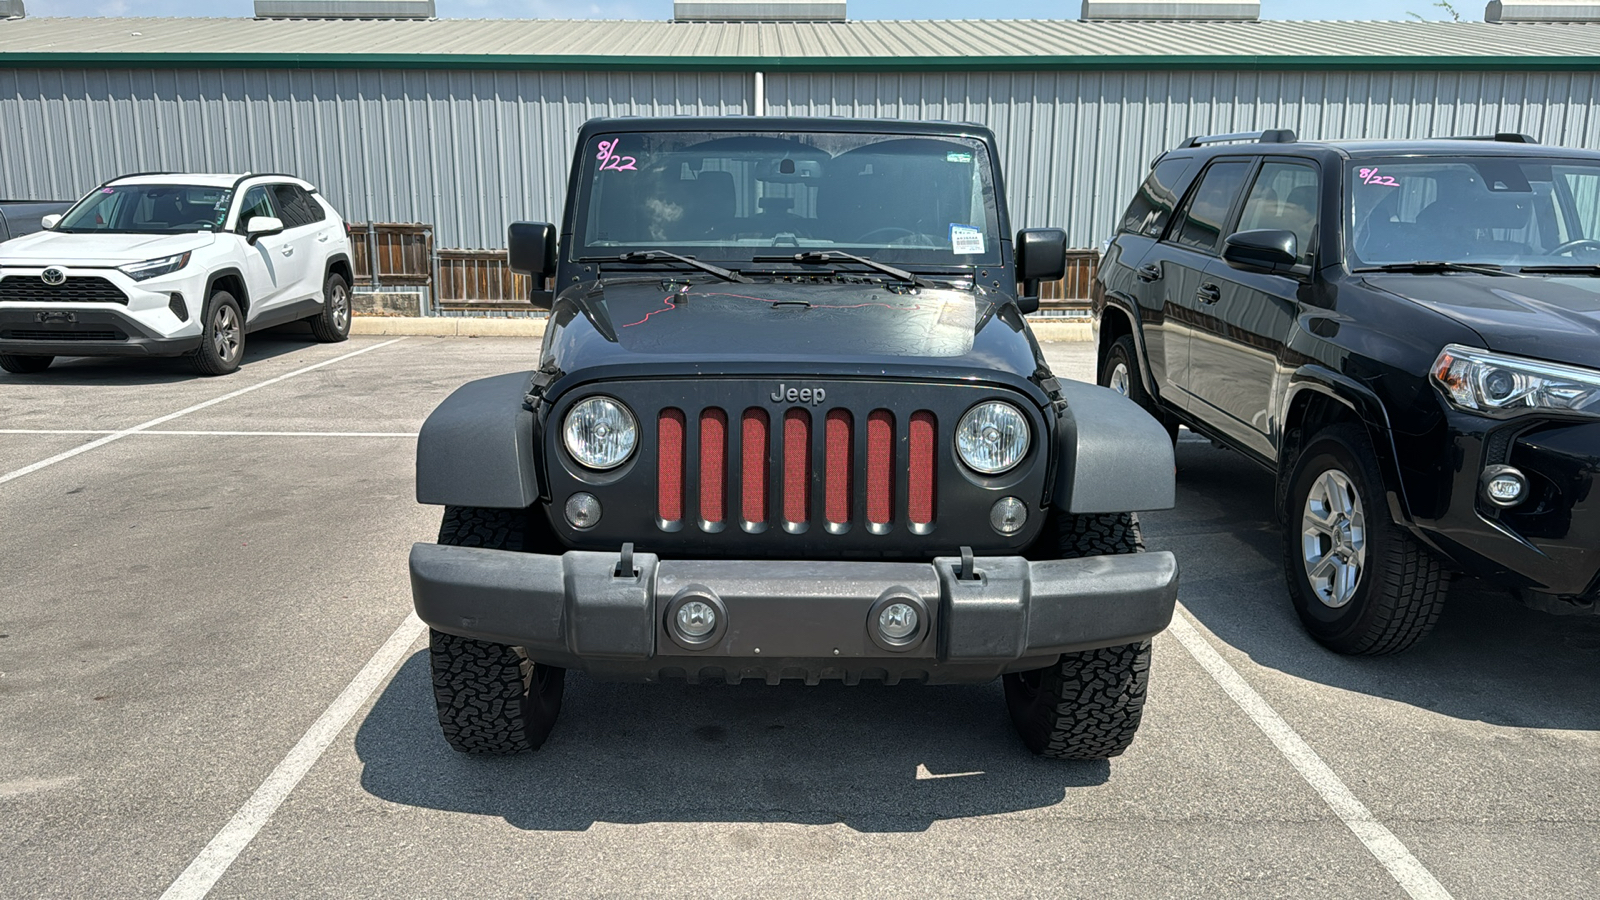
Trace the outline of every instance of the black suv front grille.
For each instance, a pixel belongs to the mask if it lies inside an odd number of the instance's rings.
[[[117,287],[107,279],[96,276],[70,276],[62,284],[52,286],[42,281],[37,275],[0,277],[0,302],[45,303],[112,303],[127,305],[130,299]]]
[[[73,342],[96,341],[127,341],[127,335],[122,331],[115,329],[81,330],[68,331],[35,329],[10,329],[0,333],[0,338],[23,341],[56,341]]]

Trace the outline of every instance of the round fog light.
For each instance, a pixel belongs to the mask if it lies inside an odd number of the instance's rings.
[[[571,496],[565,506],[565,515],[568,522],[574,529],[585,530],[594,527],[601,518],[601,504],[595,496],[586,492],[579,492]]]
[[[1023,528],[1027,519],[1027,507],[1019,498],[1008,496],[996,501],[991,508],[990,519],[992,528],[999,533],[1005,535],[1015,534]]]
[[[917,610],[909,604],[897,602],[886,606],[879,615],[878,622],[880,630],[884,637],[895,642],[903,641],[915,634],[921,622]]]
[[[1481,481],[1482,491],[1485,499],[1495,506],[1505,508],[1517,505],[1523,500],[1527,492],[1528,484],[1526,477],[1514,467],[1501,465],[1488,467],[1484,472]]]
[[[684,636],[693,639],[703,638],[714,630],[717,623],[715,609],[709,604],[699,600],[690,600],[679,607],[675,617],[677,627]]]

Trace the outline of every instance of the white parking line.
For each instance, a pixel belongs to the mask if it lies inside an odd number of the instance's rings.
[[[244,431],[152,429],[138,432],[137,436],[163,435],[194,436],[300,437],[334,437],[347,438],[392,437],[417,438],[418,432],[330,432],[308,431]],[[105,435],[118,433],[110,430],[4,429],[0,429],[0,435]]]
[[[1391,875],[1408,895],[1416,900],[1451,900],[1451,895],[1391,831],[1376,818],[1310,746],[1243,678],[1210,644],[1195,627],[1188,612],[1180,605],[1169,630],[1210,676],[1251,719],[1298,772]]]
[[[162,895],[162,900],[198,900],[205,897],[362,706],[384,682],[425,629],[415,613],[410,613],[328,708],[318,718],[245,803]]]
[[[156,426],[253,391],[344,360],[399,342],[405,338],[395,338],[301,368],[231,392],[123,430],[113,432],[100,438],[0,476],[0,484],[14,480],[125,437],[147,431]]]

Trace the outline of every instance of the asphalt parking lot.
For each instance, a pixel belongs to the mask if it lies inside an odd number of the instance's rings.
[[[242,371],[224,379],[193,378],[181,361],[61,361],[41,376],[0,375],[0,851],[0,897],[199,897],[319,896],[1046,897],[1554,897],[1590,895],[1600,877],[1600,619],[1560,619],[1526,610],[1471,582],[1459,582],[1436,633],[1410,653],[1376,660],[1334,657],[1303,635],[1285,598],[1267,475],[1186,432],[1180,444],[1178,509],[1143,516],[1150,547],[1175,551],[1183,566],[1180,620],[1158,639],[1145,724],[1129,753],[1106,764],[1032,759],[1010,733],[998,683],[980,687],[629,686],[570,677],[561,722],[544,751],[516,758],[468,758],[448,750],[433,718],[424,641],[411,613],[405,556],[413,541],[434,539],[439,513],[412,501],[414,433],[430,409],[464,380],[531,367],[537,344],[525,339],[359,337],[323,346],[289,330],[252,336]],[[1046,345],[1059,374],[1088,377],[1091,344]]]

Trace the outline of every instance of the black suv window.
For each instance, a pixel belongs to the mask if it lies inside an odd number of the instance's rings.
[[[1221,241],[1228,216],[1243,188],[1252,163],[1245,160],[1229,160],[1212,164],[1203,175],[1199,186],[1191,192],[1181,217],[1171,237],[1176,243],[1205,252],[1214,252]]]
[[[1169,159],[1157,164],[1143,183],[1124,216],[1120,228],[1122,232],[1158,237],[1165,228],[1177,201],[1176,188],[1179,180],[1192,164],[1192,159]]]
[[[271,201],[266,187],[258,185],[249,189],[246,193],[241,203],[241,209],[237,222],[238,229],[242,232],[253,217],[278,217]]]
[[[1268,161],[1262,167],[1246,200],[1237,229],[1241,231],[1269,229],[1292,231],[1296,236],[1300,263],[1309,264],[1313,254],[1319,195],[1317,170],[1310,165],[1280,161]]]

